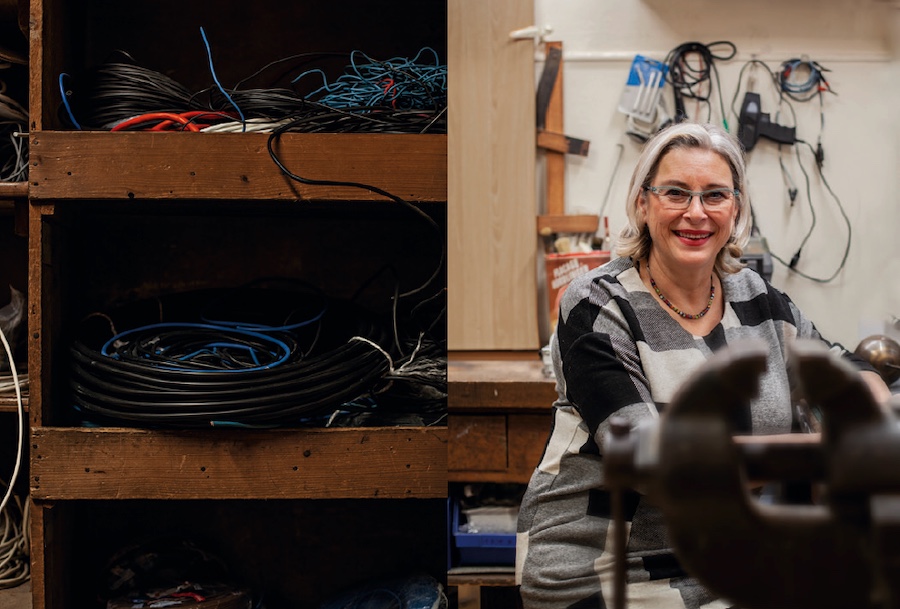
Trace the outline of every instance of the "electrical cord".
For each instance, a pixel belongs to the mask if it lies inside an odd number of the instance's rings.
[[[433,110],[446,105],[447,74],[446,67],[440,64],[437,54],[432,48],[425,47],[412,59],[397,57],[383,61],[378,61],[355,49],[350,56],[350,64],[343,75],[330,84],[323,70],[316,69],[305,72],[295,78],[293,84],[311,74],[321,75],[324,81],[324,85],[306,96],[330,107],[337,108],[375,107],[384,106],[403,109]],[[424,63],[420,61],[424,54],[431,54],[434,63]]]
[[[180,113],[192,110],[213,110],[202,106],[186,86],[161,73],[130,62],[110,61],[88,71],[78,80],[72,78],[72,87],[63,89],[63,75],[60,76],[61,93],[68,121],[78,129],[110,129],[119,123],[137,116],[153,113]]]
[[[819,176],[829,194],[836,203],[847,229],[847,238],[841,260],[833,273],[827,277],[812,276],[797,269],[803,250],[815,229],[817,222],[817,214],[812,201],[810,176],[803,163],[799,148],[795,149],[798,165],[804,176],[806,197],[811,216],[811,222],[797,249],[789,261],[785,260],[774,252],[770,252],[772,258],[785,266],[790,271],[806,279],[819,283],[827,283],[835,279],[845,266],[852,240],[852,226],[840,199],[829,185],[822,171],[824,160],[824,153],[821,142],[821,136],[824,125],[824,112],[821,92],[826,90],[830,91],[830,86],[819,86],[819,75],[810,78],[802,84],[796,84],[791,87],[785,87],[785,71],[796,70],[799,60],[788,60],[782,64],[782,71],[779,75],[763,61],[754,59],[746,62],[739,72],[738,85],[732,100],[731,108],[735,116],[739,116],[735,106],[747,68],[761,67],[765,69],[779,97],[779,106],[783,105],[791,112],[791,125],[797,125],[796,112],[791,101],[807,101],[818,95],[820,104],[820,133],[815,147],[807,141],[797,138],[794,143],[804,145],[811,150]],[[781,144],[779,144],[779,163],[783,177],[788,186],[790,205],[795,203],[798,191],[783,161]],[[816,90],[809,96],[804,98],[790,94],[805,90]],[[753,214],[753,233],[758,234],[755,216]],[[819,69],[818,64],[810,62],[814,69]]]
[[[245,77],[236,83],[233,91],[238,91],[245,83],[259,78],[261,75],[275,67],[290,63],[292,64],[290,68],[281,72],[278,76],[271,78],[267,81],[273,86],[279,83],[284,79],[285,75],[294,71],[298,62],[302,65],[313,61],[336,57],[345,58],[349,58],[350,54],[346,52],[320,52],[307,52],[295,54],[277,59],[268,63],[253,73]]]
[[[0,158],[4,159],[0,171],[0,182],[17,182],[26,181],[28,174],[28,161],[27,138],[21,136],[27,131],[28,120],[28,110],[16,100],[7,94],[7,86],[5,81],[0,80]]]
[[[739,95],[742,89],[740,85],[744,82],[745,72],[749,67],[751,69],[750,82],[746,90],[755,89],[755,79],[751,71],[757,67],[763,68],[769,77],[774,88],[779,98],[779,103],[785,103],[790,107],[793,113],[793,108],[786,99],[780,87],[777,74],[763,61],[756,59],[752,59],[744,63],[739,72],[738,79],[738,84],[735,90],[731,103],[731,110],[736,122],[739,119],[740,113],[736,106]]]
[[[21,136],[26,130],[25,124],[8,121],[0,122],[0,145],[0,157],[5,159],[0,169],[0,181],[7,182],[20,182],[28,179],[28,148],[27,139]]]
[[[332,186],[356,188],[368,191],[386,198],[399,204],[424,220],[427,226],[434,231],[437,237],[437,241],[440,245],[439,261],[431,275],[420,286],[398,294],[397,299],[411,296],[424,290],[434,282],[442,272],[446,256],[446,242],[443,232],[433,218],[413,204],[394,194],[373,185],[349,181],[312,179],[301,176],[289,170],[275,151],[275,146],[283,134],[292,130],[294,125],[294,120],[276,129],[267,139],[267,148],[270,156],[286,177],[303,184],[317,186]]]
[[[683,98],[691,98],[707,104],[708,110],[708,121],[711,120],[712,108],[711,102],[712,82],[714,77],[720,101],[720,108],[725,129],[729,130],[722,97],[720,80],[715,62],[731,60],[736,54],[736,46],[731,41],[718,41],[707,44],[696,42],[687,42],[676,47],[669,52],[664,62],[669,66],[665,79],[672,85],[675,102],[675,114],[674,119],[675,123],[686,121],[687,115]],[[712,49],[718,46],[725,46],[731,51],[724,54],[715,54]],[[687,60],[692,57],[699,57],[699,67],[695,67]],[[701,92],[705,84],[709,89],[705,92]]]
[[[25,425],[25,419],[21,388],[12,350],[4,332],[0,328],[0,336],[8,361],[15,391],[17,404],[17,440],[16,457],[12,475],[0,503],[0,518],[2,518],[2,538],[0,538],[0,587],[10,587],[21,584],[28,579],[29,572],[27,527],[25,523],[28,517],[27,499],[24,508],[19,498],[13,496],[13,490],[22,465]],[[15,505],[22,518],[22,524],[18,527],[14,524],[10,506]],[[15,500],[10,503],[11,497]]]
[[[216,74],[213,61],[211,48],[204,28],[201,26],[200,31],[201,35],[207,54],[210,72],[212,78],[215,83],[217,88],[226,98],[230,104],[234,108],[238,115],[242,124],[246,121],[245,116],[239,105],[237,105],[227,91],[220,82]]]
[[[824,75],[827,70],[818,63],[807,58],[798,59],[794,58],[783,62],[777,78],[781,91],[789,98],[799,102],[806,102],[818,97],[819,105],[820,129],[817,144],[814,152],[817,165],[821,166],[824,161],[824,151],[821,142],[825,122],[823,93],[827,92],[836,95]]]
[[[64,72],[59,75],[62,121],[78,129],[179,129],[191,131],[273,131],[290,118],[293,131],[313,133],[317,132],[412,133],[446,132],[446,65],[441,65],[434,51],[426,47],[413,59],[395,58],[380,62],[358,51],[348,54],[321,53],[296,55],[273,62],[239,82],[239,86],[229,90],[218,79],[212,61],[212,54],[205,31],[201,29],[214,85],[196,93],[166,75],[140,66],[127,53],[119,51],[123,58],[110,61],[87,71],[76,80]],[[292,60],[342,55],[352,58],[346,73],[312,93],[303,95],[285,87],[245,89],[238,88],[272,66]],[[292,85],[314,73],[324,75],[321,70],[309,70],[294,78]],[[423,63],[422,56],[433,54],[433,63]]]
[[[783,62],[778,76],[778,80],[781,90],[790,98],[800,102],[805,102],[825,92],[835,94],[823,73],[830,71],[818,63],[805,58],[801,59],[793,58]]]
[[[166,322],[148,325],[120,333],[108,340],[100,349],[101,355],[118,359],[139,360],[147,365],[155,365],[171,369],[207,371],[212,370],[225,370],[241,372],[271,368],[288,361],[294,349],[286,342],[273,335],[212,324]]]
[[[207,124],[210,118],[216,121],[230,120],[234,118],[227,113],[197,110],[178,113],[170,112],[155,112],[139,115],[122,121],[111,127],[110,131],[121,131],[135,128],[152,131],[177,130],[184,130],[198,132],[211,125]]]
[[[21,466],[25,431],[25,419],[23,402],[21,388],[12,350],[4,332],[0,328],[0,336],[7,358],[15,390],[17,405],[17,420],[18,426],[16,459],[12,475],[2,500],[0,500],[0,512],[4,509],[12,494]]]
[[[778,76],[764,61],[754,59],[747,62],[741,67],[738,78],[738,83],[731,101],[731,110],[735,120],[739,120],[740,115],[736,105],[747,68],[751,68],[751,72],[747,91],[755,89],[755,79],[753,75],[753,70],[758,67],[763,68],[768,76],[779,99],[779,107],[783,106],[787,107],[791,115],[790,125],[795,126],[797,122],[795,109],[788,98],[783,94],[778,81]],[[787,187],[791,206],[795,203],[799,192],[784,162],[783,154],[784,146],[778,143],[779,164],[783,179]],[[776,115],[777,122],[781,125],[780,110]]]
[[[29,557],[30,537],[29,532],[30,512],[29,501],[14,496],[13,501],[6,504],[0,512],[0,589],[16,587],[26,582],[30,577],[30,562]]]
[[[852,239],[852,225],[839,197],[835,194],[822,172],[821,165],[816,163],[820,179],[835,202],[847,228],[847,237],[841,259],[837,267],[831,275],[824,278],[813,276],[798,270],[796,266],[799,261],[802,249],[810,235],[815,224],[815,214],[810,201],[810,208],[813,213],[813,223],[803,241],[791,260],[787,262],[775,254],[771,254],[773,258],[785,266],[792,272],[806,279],[819,283],[828,283],[835,279],[844,268],[849,255]],[[797,142],[806,145],[815,157],[818,151],[808,142],[798,139]],[[809,181],[807,173],[801,163],[801,168],[807,179],[807,196],[809,199]]]
[[[70,348],[70,397],[75,409],[94,422],[111,422],[160,426],[271,426],[302,423],[324,415],[362,396],[386,393],[395,382],[422,386],[438,383],[424,360],[436,354],[424,337],[409,356],[394,356],[384,346],[392,342],[383,325],[370,320],[356,307],[329,307],[332,322],[325,319],[323,301],[313,301],[300,309],[256,291],[241,293],[237,299],[231,290],[214,290],[170,299],[155,309],[144,303],[108,314],[87,316]],[[153,310],[169,318],[175,311],[188,318],[193,307],[204,323],[160,321],[117,333],[114,317],[132,321],[137,313]],[[317,343],[324,322],[341,324],[337,332],[330,330],[325,344],[315,350],[302,350],[298,331],[313,332]],[[90,326],[94,318],[106,319],[106,326]],[[279,319],[274,325],[263,320]],[[249,308],[256,301],[257,311]],[[244,313],[239,320],[233,313]]]
[[[104,361],[77,345],[72,351],[75,379],[71,384],[75,404],[87,411],[110,418],[162,425],[211,425],[218,421],[278,424],[297,422],[303,417],[315,415],[367,392],[390,370],[392,364],[384,351],[365,339],[353,336],[345,346],[327,355],[271,369],[250,379],[233,379],[231,373],[189,373],[156,368],[148,371],[130,362]]]

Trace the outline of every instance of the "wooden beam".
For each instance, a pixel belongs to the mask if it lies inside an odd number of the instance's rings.
[[[592,233],[596,232],[599,226],[599,216],[595,215],[543,215],[537,217],[537,232],[542,236],[550,236],[554,234],[565,233]]]
[[[589,148],[589,141],[570,137],[563,134],[544,131],[539,130],[537,136],[537,146],[546,150],[566,154],[573,154],[581,156],[587,156]]]
[[[273,151],[288,170],[302,178],[319,182],[310,184],[289,179],[268,154],[268,134],[246,133],[203,134],[199,133],[137,132],[114,133],[82,131],[78,132],[43,132],[31,135],[29,188],[27,192],[33,200],[46,201],[57,199],[82,200],[111,199],[317,200],[382,201],[386,198],[367,189],[340,185],[349,182],[371,185],[410,202],[445,202],[447,198],[447,136],[442,134],[284,134],[273,145]]]

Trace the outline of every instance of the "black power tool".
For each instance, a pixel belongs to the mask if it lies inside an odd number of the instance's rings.
[[[761,136],[782,144],[793,144],[796,140],[795,127],[786,127],[770,121],[769,114],[761,112],[761,101],[758,93],[746,92],[739,119],[739,126],[738,137],[745,150],[750,151]]]

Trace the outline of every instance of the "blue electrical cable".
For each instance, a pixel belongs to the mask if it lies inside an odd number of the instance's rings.
[[[806,59],[793,58],[783,62],[778,77],[778,82],[783,92],[793,99],[800,101],[807,101],[813,97],[826,91],[834,93],[824,75],[827,70],[817,62]],[[803,71],[808,72],[803,79]],[[798,79],[797,73],[802,74]]]
[[[285,342],[274,337],[260,332],[216,325],[179,322],[168,322],[147,325],[122,332],[114,336],[104,343],[100,350],[102,355],[116,359],[121,359],[119,354],[124,344],[130,343],[126,339],[134,334],[144,335],[152,331],[151,336],[143,342],[152,345],[154,355],[160,357],[159,361],[153,361],[148,353],[144,359],[148,365],[175,370],[190,370],[200,372],[212,372],[226,370],[234,372],[247,372],[269,369],[282,364],[289,359],[292,350]],[[258,351],[248,344],[228,343],[218,340],[204,343],[202,347],[187,354],[169,357],[167,353],[172,347],[166,344],[158,335],[160,331],[171,329],[212,335],[219,340],[223,334],[229,334],[258,339],[261,343],[273,345],[277,349],[266,352],[271,361],[264,364],[259,363]],[[249,352],[255,363],[236,368],[224,364],[225,360],[235,361],[219,350],[226,347],[238,347]],[[204,355],[214,355],[223,362],[219,368],[188,365]],[[182,344],[190,342],[187,338],[182,338]],[[178,366],[175,362],[184,362],[184,366]]]
[[[441,65],[436,52],[428,47],[423,47],[413,59],[398,57],[380,62],[357,50],[353,51],[345,73],[332,83],[325,81],[322,86],[306,95],[306,99],[315,100],[331,108],[390,107],[404,109],[431,109],[445,103],[447,85],[446,80],[447,74],[446,65]],[[294,84],[306,77],[314,74],[326,77],[319,68],[304,72],[292,80]],[[431,53],[434,64],[421,63],[425,53]]]
[[[242,124],[242,131],[246,131],[246,120],[242,111],[229,94],[221,84],[216,75],[213,63],[211,49],[204,29],[201,25],[200,31],[207,53],[211,75],[218,89],[235,109],[240,117],[240,121]]]
[[[79,123],[75,118],[68,100],[68,96],[64,84],[64,78],[70,76],[65,73],[60,73],[59,78],[59,86],[63,105],[71,122],[79,130],[83,129]]]

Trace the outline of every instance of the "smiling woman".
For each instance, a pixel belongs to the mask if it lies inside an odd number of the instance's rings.
[[[713,271],[719,255],[731,239],[738,208],[734,203],[735,193],[740,191],[733,182],[732,172],[726,159],[716,151],[693,147],[673,147],[661,157],[654,180],[663,186],[644,185],[636,210],[643,218],[652,245],[646,256],[646,269],[639,269],[642,279],[651,286],[670,311],[682,319],[698,322],[714,307],[719,318],[724,311],[721,300],[714,302],[717,281]],[[697,324],[708,330],[713,324],[711,319]],[[650,275],[651,264],[656,270],[656,279]],[[683,311],[701,311],[694,315]]]
[[[603,440],[613,415],[633,424],[659,416],[680,386],[715,352],[729,344],[750,338],[763,340],[770,348],[759,394],[734,423],[739,433],[772,435],[792,432],[793,407],[785,357],[788,343],[798,338],[822,341],[837,356],[855,362],[880,401],[890,396],[887,388],[870,365],[836,343],[827,342],[788,297],[739,261],[750,230],[749,201],[745,195],[743,152],[737,140],[716,126],[682,123],[660,132],[645,145],[632,178],[626,207],[629,223],[621,233],[616,259],[575,279],[564,292],[551,349],[558,393],[554,406],[554,420],[544,454],[533,475],[520,509],[517,543],[517,574],[525,609],[611,606],[613,564],[610,496],[604,487]],[[729,607],[683,571],[669,545],[660,512],[634,490],[625,498],[629,608],[684,609]]]

